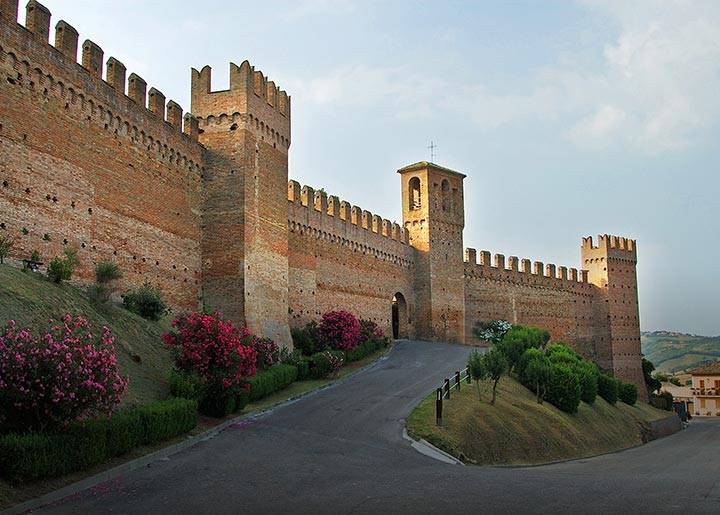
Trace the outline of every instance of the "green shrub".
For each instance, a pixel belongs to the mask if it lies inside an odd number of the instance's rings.
[[[333,350],[335,351],[326,351],[313,354],[310,358],[310,377],[314,379],[324,379],[338,371],[344,360],[344,355],[343,351]]]
[[[285,388],[294,382],[298,376],[298,369],[294,366],[287,364],[278,364],[258,373],[250,379],[250,401],[253,402],[259,400]]]
[[[318,352],[321,352],[325,347],[321,342],[319,335],[319,327],[316,321],[312,321],[301,328],[295,328],[291,329],[291,334],[294,348],[299,350],[304,356],[310,356]]]
[[[554,343],[547,348],[547,355],[552,363],[568,365],[577,376],[581,389],[581,400],[590,404],[594,402],[598,391],[598,378],[599,370],[595,364],[582,358],[581,356],[564,343]]]
[[[47,270],[47,275],[53,282],[58,283],[69,280],[72,276],[76,262],[76,251],[72,249],[67,249],[64,253],[64,257],[57,256],[50,261]]]
[[[517,372],[517,367],[524,352],[531,348],[543,348],[549,337],[549,333],[534,327],[527,327],[519,325],[514,325],[505,333],[501,341],[499,342],[498,347],[503,353],[507,359],[510,370]]]
[[[107,261],[100,261],[95,268],[95,272],[96,282],[99,284],[106,284],[110,282],[121,278],[122,274],[115,262]]]
[[[528,365],[532,360],[541,356],[545,357],[544,352],[538,348],[528,348],[521,356],[516,365],[516,369],[515,370],[521,383],[525,384],[527,386],[528,381],[525,372]]]
[[[0,476],[12,482],[25,482],[59,476],[88,468],[112,457],[121,455],[140,445],[147,445],[186,433],[197,425],[197,402],[184,399],[171,399],[148,405],[119,411],[112,416],[74,423],[60,433],[46,433],[9,434],[0,436]]]
[[[574,366],[579,379],[581,388],[581,400],[586,403],[590,404],[594,403],[598,393],[598,382],[599,370],[595,364],[585,360],[581,360]]]
[[[349,363],[361,360],[372,354],[380,348],[384,348],[384,344],[382,340],[366,340],[353,349],[347,350],[345,352],[345,361]]]
[[[295,349],[290,353],[283,354],[281,350],[281,362],[291,365],[297,368],[298,372],[297,379],[299,381],[308,379],[310,375],[310,359],[302,354],[300,350]]]
[[[0,264],[3,264],[5,259],[9,255],[10,251],[14,244],[14,239],[7,236],[0,236]]]
[[[610,404],[613,405],[618,401],[618,390],[619,384],[617,380],[612,376],[601,372],[598,377],[598,395]]]
[[[619,399],[626,404],[630,405],[634,405],[637,401],[638,394],[636,385],[632,383],[623,382],[621,381],[619,386],[618,395]]]
[[[575,413],[579,405],[581,396],[581,389],[579,379],[570,364],[553,362],[551,361],[549,381],[547,386],[546,399],[558,408],[569,413]]]
[[[225,389],[214,383],[213,385],[206,385],[203,390],[203,394],[198,401],[198,410],[205,415],[216,418],[221,418],[236,411],[238,392]]]
[[[166,305],[159,290],[147,282],[135,290],[128,291],[122,297],[125,308],[135,313],[148,320],[158,320],[166,313],[167,309]]]
[[[198,424],[197,402],[186,399],[172,398],[167,400],[156,402],[152,404],[140,406],[136,408],[140,415],[143,431],[143,439],[142,443],[146,445],[171,438],[189,431]]]
[[[199,376],[194,373],[181,372],[176,370],[171,370],[167,376],[167,381],[170,392],[173,397],[193,400],[197,400],[202,397],[204,389]]]
[[[139,446],[143,443],[143,435],[144,431],[140,412],[136,409],[123,409],[113,414],[107,421],[107,441],[106,448],[108,457],[114,457],[122,455]]]

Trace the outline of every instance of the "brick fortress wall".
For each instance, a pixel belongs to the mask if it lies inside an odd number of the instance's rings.
[[[167,104],[161,92],[151,88],[146,108],[146,85],[140,77],[130,74],[126,96],[125,67],[113,57],[108,60],[103,81],[103,51],[89,40],[80,45],[82,65],[76,63],[78,33],[63,20],[56,25],[55,46],[49,46],[50,12],[32,0],[27,7],[25,28],[16,22],[17,2],[4,1],[1,6],[0,50],[0,229],[16,239],[12,257],[20,259],[37,250],[45,263],[68,247],[77,248],[80,264],[76,277],[83,281],[93,281],[94,262],[114,259],[123,271],[122,288],[148,281],[158,285],[175,307],[197,308],[201,290],[199,210],[202,166],[202,147],[196,143],[197,127],[195,119],[186,116],[184,133],[182,109],[172,101]]]
[[[391,318],[393,297],[399,293],[405,304],[400,311],[400,336],[415,337],[415,299],[413,291],[413,279],[415,275],[415,249],[409,245],[407,232],[401,226],[368,211],[308,186],[301,187],[295,180],[288,183],[288,215],[290,251],[289,267],[289,288],[290,322],[292,326],[300,326],[332,309],[346,309],[363,318],[375,321],[387,335],[392,335]]]

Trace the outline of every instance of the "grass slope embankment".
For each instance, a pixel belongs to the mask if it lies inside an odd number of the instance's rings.
[[[163,346],[159,336],[169,327],[167,321],[156,322],[148,321],[116,305],[97,303],[90,300],[80,288],[67,283],[55,284],[39,274],[26,272],[6,265],[0,265],[0,325],[11,319],[15,320],[20,328],[28,328],[36,334],[49,328],[49,319],[57,319],[66,313],[85,316],[98,332],[104,324],[110,327],[116,338],[115,344],[121,373],[130,377],[129,389],[123,400],[124,404],[146,403],[166,398],[168,393],[165,377],[172,364],[171,352]]]
[[[538,404],[533,393],[512,378],[504,377],[498,385],[498,397],[494,406],[489,403],[491,392],[487,386],[483,387],[482,402],[479,401],[476,385],[463,384],[460,392],[452,391],[450,400],[444,400],[444,427],[437,427],[435,420],[435,394],[430,395],[417,406],[407,419],[407,431],[416,438],[423,438],[439,448],[468,463],[487,465],[527,465],[587,457],[628,448],[643,443],[640,429],[651,421],[669,416],[669,412],[658,410],[641,402],[632,407],[619,402],[614,407],[599,397],[592,405],[581,403],[577,414],[568,414],[546,402]]]

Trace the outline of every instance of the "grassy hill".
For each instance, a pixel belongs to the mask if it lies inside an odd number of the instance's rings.
[[[150,322],[116,305],[106,305],[92,302],[79,287],[68,284],[55,284],[38,274],[24,272],[6,265],[0,265],[0,325],[4,325],[7,320],[14,319],[20,327],[27,327],[36,333],[47,328],[49,319],[56,319],[66,313],[84,315],[95,329],[107,325],[116,336],[116,349],[122,374],[130,376],[129,390],[124,399],[123,403],[144,403],[163,398],[168,395],[164,377],[171,365],[171,354],[160,341],[160,335],[167,329],[168,321]]]
[[[641,336],[642,351],[646,358],[652,362],[658,371],[665,373],[676,373],[695,368],[708,362],[720,359],[720,336],[710,337],[686,334],[666,331],[657,331],[653,332],[643,332]]]
[[[443,428],[435,425],[435,398],[433,394],[421,402],[407,420],[407,431],[415,437],[420,437],[466,462],[480,464],[512,464],[516,465],[535,464],[586,457],[628,448],[642,443],[643,428],[651,421],[669,416],[669,412],[659,410],[640,402],[631,407],[620,402],[613,406],[598,397],[592,406],[581,402],[578,413],[573,415],[563,412],[546,402],[538,404],[533,393],[512,378],[505,377],[499,382],[497,402],[494,406],[489,403],[490,389],[484,386],[483,401],[479,401],[476,386],[464,384],[460,392],[453,391],[450,401],[445,401]]]

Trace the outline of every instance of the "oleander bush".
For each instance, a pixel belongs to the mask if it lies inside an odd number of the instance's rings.
[[[99,332],[94,332],[85,318],[66,314],[41,335],[34,335],[30,331],[17,328],[14,321],[9,321],[0,336],[0,428],[5,431],[40,431],[62,427],[76,420],[110,413],[120,401],[128,386],[128,378],[121,376],[117,363],[114,342],[115,338],[106,326]]]
[[[6,434],[0,436],[0,477],[16,483],[55,477],[85,469],[114,457],[122,455],[139,446],[153,444],[188,432],[197,425],[197,402],[175,398],[142,406],[120,410],[111,416],[74,422],[61,431],[42,433]]]
[[[255,337],[250,340],[249,344],[255,351],[257,356],[256,361],[256,368],[259,370],[265,370],[280,362],[280,350],[277,344],[272,340],[268,338],[263,338]]]
[[[354,348],[360,343],[361,331],[360,322],[352,313],[342,310],[337,311],[331,311],[324,314],[319,325],[319,333],[320,341],[331,349],[340,350],[349,350]]]
[[[172,324],[173,329],[162,336],[163,342],[175,351],[175,371],[186,374],[196,374],[202,386],[202,393],[199,399],[199,408],[202,413],[212,416],[221,417],[237,409],[237,401],[241,394],[249,388],[247,381],[256,374],[257,353],[251,344],[253,337],[247,328],[237,328],[231,321],[222,319],[220,313],[206,314],[195,312],[177,318]]]

